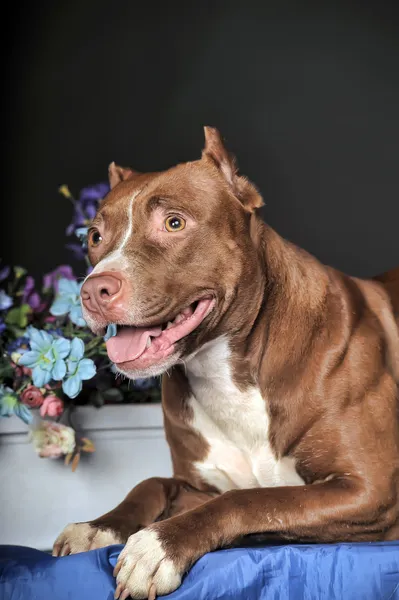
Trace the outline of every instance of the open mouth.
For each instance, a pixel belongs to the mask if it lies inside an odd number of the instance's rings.
[[[141,370],[161,362],[173,353],[175,343],[187,336],[199,326],[212,309],[215,301],[212,297],[208,296],[198,300],[182,310],[173,320],[153,327],[118,326],[116,335],[108,339],[106,343],[107,352],[110,360],[122,368],[130,370]]]

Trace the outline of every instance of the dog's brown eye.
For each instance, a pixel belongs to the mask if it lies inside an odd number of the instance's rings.
[[[102,237],[100,233],[97,229],[94,229],[89,232],[88,240],[90,246],[95,247],[99,245],[102,241]]]
[[[165,227],[168,232],[173,232],[180,231],[184,229],[186,224],[185,220],[181,217],[175,216],[171,216],[166,219],[165,223]]]

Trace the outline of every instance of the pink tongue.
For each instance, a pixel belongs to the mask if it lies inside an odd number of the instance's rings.
[[[144,328],[125,327],[118,331],[117,335],[110,338],[106,343],[107,352],[111,361],[115,363],[121,363],[134,360],[143,354],[145,350],[149,336],[156,337],[160,336],[162,332],[162,327]]]

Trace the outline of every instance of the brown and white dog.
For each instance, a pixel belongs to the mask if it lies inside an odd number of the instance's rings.
[[[129,379],[163,374],[163,404],[165,428],[174,466],[173,479],[152,478],[135,487],[117,508],[92,522],[68,525],[55,542],[54,555],[65,555],[115,543],[126,543],[115,570],[118,585],[115,597],[151,598],[173,591],[193,562],[209,551],[238,543],[247,535],[262,534],[264,539],[322,542],[388,540],[399,539],[399,437],[398,410],[399,352],[399,269],[370,282],[352,278],[326,266],[282,238],[255,214],[263,201],[253,185],[239,175],[215,128],[205,128],[206,143],[200,160],[179,165],[164,172],[144,174],[110,165],[111,191],[104,200],[89,232],[90,259],[95,267],[81,289],[84,316],[93,331],[100,334],[110,322],[119,324],[117,335],[107,342],[109,357]]]

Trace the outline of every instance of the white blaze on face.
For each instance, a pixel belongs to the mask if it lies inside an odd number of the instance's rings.
[[[127,215],[128,219],[127,226],[122,236],[119,246],[97,264],[91,274],[99,274],[104,271],[109,270],[113,268],[119,270],[127,267],[127,260],[124,253],[124,249],[131,236],[133,228],[133,220],[132,209],[134,201],[139,194],[141,190],[137,190],[133,195],[129,201],[127,209]]]

